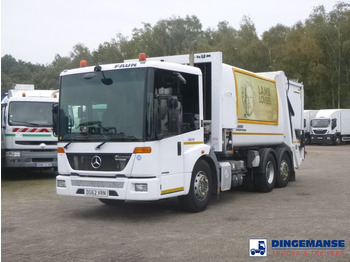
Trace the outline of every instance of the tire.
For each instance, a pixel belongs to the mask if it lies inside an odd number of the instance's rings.
[[[310,143],[310,137],[309,136],[305,136],[305,140],[304,141],[305,145],[309,145]]]
[[[192,174],[190,187],[189,192],[187,195],[179,197],[179,203],[181,207],[184,211],[191,212],[199,212],[205,210],[209,203],[211,197],[212,187],[212,177],[211,170],[207,162],[203,160],[199,160],[194,167]]]
[[[341,137],[340,136],[336,136],[335,139],[335,145],[340,145],[341,143]]]
[[[254,182],[256,190],[262,192],[271,192],[273,189],[275,184],[277,171],[276,168],[276,162],[274,157],[272,153],[268,152],[263,160],[261,168],[261,172],[254,175]]]
[[[115,206],[123,204],[126,201],[122,200],[108,199],[100,199],[98,200],[106,205],[111,206]]]
[[[247,172],[245,177],[244,177],[242,186],[243,190],[250,191],[250,192],[254,192],[255,190],[254,180],[254,176],[253,169],[251,168],[247,168]]]
[[[277,166],[277,173],[276,178],[275,187],[281,188],[286,187],[289,181],[292,174],[293,167],[292,166],[290,158],[287,152],[282,152],[282,156],[279,156],[279,162]]]

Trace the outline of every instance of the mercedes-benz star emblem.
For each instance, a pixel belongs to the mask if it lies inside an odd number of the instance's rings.
[[[97,169],[101,167],[102,161],[102,160],[99,156],[95,155],[91,160],[91,166],[95,169]]]

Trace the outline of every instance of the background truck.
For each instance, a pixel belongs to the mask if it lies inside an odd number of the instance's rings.
[[[304,121],[305,139],[305,144],[309,144],[311,139],[310,137],[311,131],[311,120],[314,119],[319,111],[320,110],[304,110]]]
[[[338,145],[344,142],[350,141],[350,109],[323,109],[318,112],[316,116],[311,122],[311,144],[334,144]]]
[[[2,167],[11,168],[26,168],[33,167],[38,168],[57,167],[57,137],[53,136],[52,127],[52,108],[53,104],[58,102],[58,92],[53,90],[34,90],[34,85],[16,85],[14,89],[9,91],[1,103],[1,129],[2,127],[1,137]]]
[[[126,200],[158,200],[177,196],[182,209],[192,212],[199,212],[206,208],[212,195],[244,184],[249,188],[268,193],[275,187],[285,187],[289,180],[295,180],[294,168],[299,167],[304,157],[303,130],[304,90],[302,84],[289,81],[282,71],[256,74],[222,63],[222,52],[194,54],[194,66],[189,66],[190,55],[171,56],[146,59],[143,53],[138,60],[128,60],[123,63],[85,67],[63,71],[60,76],[60,103],[53,108],[54,130],[58,137],[58,175],[56,179],[57,194],[97,198],[105,204],[121,203]]]

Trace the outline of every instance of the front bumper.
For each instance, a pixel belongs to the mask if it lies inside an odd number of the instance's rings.
[[[161,195],[160,184],[160,179],[155,177],[153,178],[96,178],[73,176],[66,176],[60,175],[56,177],[56,186],[57,194],[62,195],[102,198],[120,200],[157,200],[163,198]],[[136,185],[147,184],[147,191],[136,191]]]
[[[335,142],[335,136],[333,135],[311,135],[310,138],[310,143],[313,144],[334,144]]]
[[[5,151],[4,158],[3,158],[5,162],[5,166],[11,168],[46,168],[57,167],[57,150],[45,151],[28,151],[15,150],[11,151]]]

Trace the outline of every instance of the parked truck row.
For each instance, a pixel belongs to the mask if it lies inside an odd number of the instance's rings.
[[[289,80],[282,71],[255,73],[222,63],[222,52],[209,53],[148,58],[143,53],[138,60],[128,60],[123,63],[91,66],[63,71],[60,76],[60,100],[53,110],[54,130],[58,137],[58,175],[56,179],[57,193],[63,195],[98,198],[102,203],[117,204],[127,200],[156,200],[178,196],[181,207],[187,211],[198,212],[206,208],[213,194],[217,194],[243,184],[262,192],[270,192],[275,186],[283,187],[295,179],[295,168],[299,168],[305,154],[303,121],[304,101],[304,85]],[[189,66],[190,61],[194,61],[193,66]]]
[[[306,139],[307,143],[314,144],[322,144],[327,145],[331,144],[338,145],[350,141],[350,109],[324,109],[320,110],[304,110],[304,123]]]

